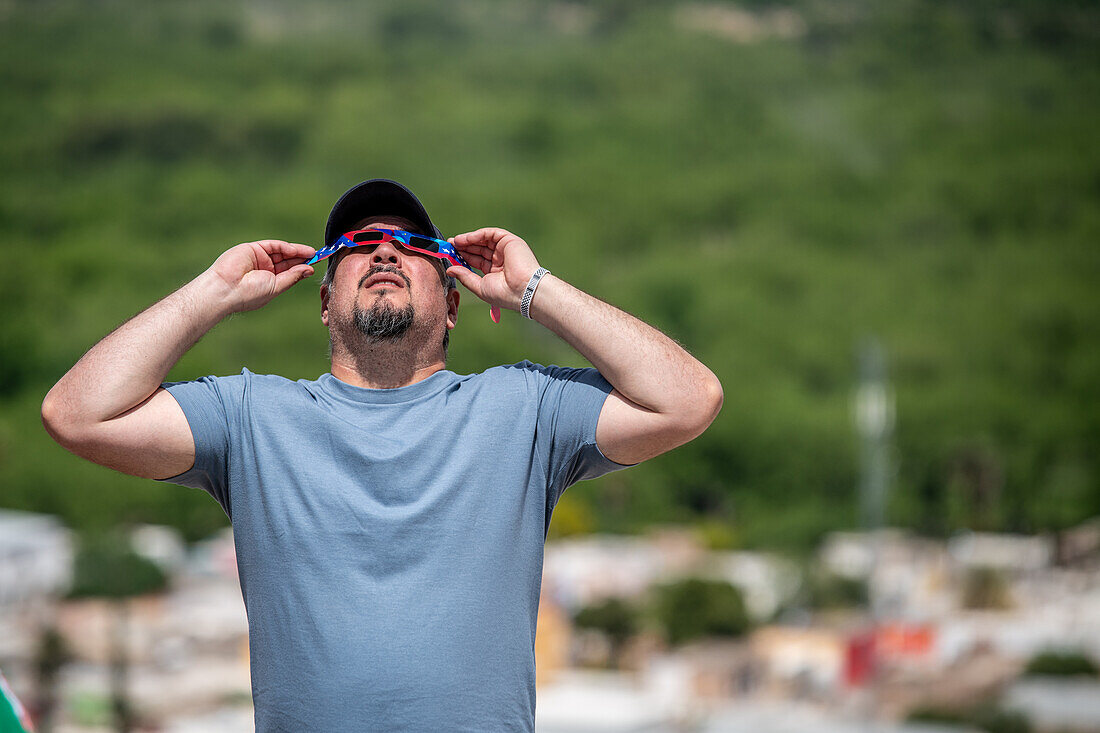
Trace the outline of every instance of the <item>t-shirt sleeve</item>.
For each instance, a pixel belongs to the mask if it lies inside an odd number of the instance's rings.
[[[241,375],[226,377],[207,376],[193,381],[167,382],[161,384],[178,403],[186,416],[195,444],[195,461],[193,467],[178,475],[158,480],[201,489],[209,493],[232,520],[231,496],[229,486],[230,438],[239,420],[241,402],[247,370]]]
[[[606,457],[596,443],[596,428],[603,404],[614,387],[595,369],[546,366],[526,362],[525,366],[535,378],[539,389],[538,422],[536,433],[536,450],[546,467],[549,479],[548,490],[548,506],[552,509],[567,488],[578,481],[590,479],[637,464],[620,464]]]

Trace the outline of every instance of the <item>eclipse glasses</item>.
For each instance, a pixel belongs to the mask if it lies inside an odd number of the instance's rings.
[[[312,265],[333,255],[340,250],[366,246],[372,248],[386,242],[396,242],[403,248],[410,251],[428,255],[454,265],[465,267],[470,270],[475,271],[459,254],[452,244],[444,240],[398,229],[378,228],[348,231],[333,242],[320,249],[304,264]],[[494,323],[499,323],[500,315],[499,307],[491,305],[490,316]]]
[[[304,264],[310,265],[330,257],[341,249],[380,244],[386,242],[396,241],[404,248],[440,259],[447,260],[451,264],[473,269],[458,253],[450,242],[398,229],[379,229],[356,230],[345,233],[332,243],[317,251],[313,257]]]

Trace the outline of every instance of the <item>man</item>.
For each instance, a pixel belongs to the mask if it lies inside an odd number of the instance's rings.
[[[453,247],[483,276],[390,241],[337,250],[321,288],[321,318],[331,334],[331,371],[313,382],[252,373],[162,384],[170,368],[205,333],[228,314],[258,308],[313,273],[309,246],[273,240],[244,243],[225,251],[204,274],[127,322],[90,350],[47,394],[41,411],[47,431],[70,451],[125,473],[204,488],[220,503],[232,522],[248,622],[257,731],[403,730],[436,731],[533,730],[535,703],[534,637],[546,533],[556,501],[570,484],[640,462],[693,439],[711,423],[722,405],[722,387],[710,371],[662,333],[542,270],[531,248],[515,234],[488,227],[453,237]],[[589,359],[596,369],[545,367],[525,361],[464,376],[445,370],[446,338],[457,323],[459,298],[450,276],[493,307],[519,311],[550,329]],[[416,196],[394,181],[377,179],[354,186],[335,204],[326,226],[325,245],[356,229],[405,227],[442,239]]]

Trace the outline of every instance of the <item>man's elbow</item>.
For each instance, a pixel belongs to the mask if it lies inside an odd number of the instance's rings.
[[[690,401],[691,409],[687,410],[682,417],[682,428],[689,440],[693,439],[703,433],[711,424],[715,420],[721,409],[724,398],[723,390],[720,381],[712,374],[708,379],[704,380]]]
[[[44,428],[53,440],[63,445],[64,435],[63,430],[64,420],[57,403],[56,399],[51,398],[51,394],[47,394],[41,406],[41,419]]]
[[[43,401],[41,412],[42,424],[49,436],[60,446],[74,455],[97,464],[128,473],[133,473],[119,468],[112,461],[103,440],[104,435],[95,423],[82,422],[72,410],[66,410],[59,400],[48,397]]]
[[[77,423],[64,408],[60,399],[51,391],[43,400],[41,408],[41,418],[43,426],[52,439],[62,446],[70,450],[79,442],[79,432]]]
[[[701,432],[712,423],[719,413],[722,407],[724,399],[724,394],[722,386],[720,382],[716,376],[712,375],[706,382],[703,391],[704,420]]]
[[[717,416],[718,412],[720,411],[724,401],[724,392],[721,383],[715,375],[711,386],[713,402],[714,415]]]

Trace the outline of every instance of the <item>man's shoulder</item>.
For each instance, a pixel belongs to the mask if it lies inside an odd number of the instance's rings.
[[[541,365],[534,364],[528,360],[510,364],[502,364],[488,368],[483,371],[471,376],[503,376],[511,374],[517,374],[541,367]]]
[[[555,364],[545,365],[526,360],[512,364],[501,365],[488,369],[477,376],[488,375],[492,378],[532,378],[574,380],[583,375],[598,373],[593,367],[560,366]]]
[[[553,364],[545,365],[526,360],[510,364],[504,364],[489,368],[479,374],[481,375],[490,374],[500,375],[513,374],[552,373],[564,370],[567,371],[575,369],[575,367],[564,367]]]
[[[540,371],[547,367],[525,360],[516,363],[491,366],[480,372],[456,375],[455,388],[472,390],[472,392],[479,394],[483,393],[503,397],[513,393],[517,396],[532,393],[543,379]]]
[[[207,387],[222,393],[240,393],[258,390],[267,391],[291,390],[299,391],[317,382],[301,379],[295,381],[281,375],[257,373],[242,367],[240,374],[224,375],[209,375],[190,380],[165,382],[161,385],[171,391],[178,389],[191,389],[199,387]]]
[[[550,374],[562,368],[554,365],[546,366],[526,360],[510,364],[503,364],[491,367],[479,373],[467,376],[485,381],[528,381]]]
[[[492,367],[478,374],[468,376],[486,384],[518,384],[540,391],[555,387],[560,388],[564,387],[569,383],[597,386],[607,393],[611,388],[598,370],[592,367],[582,367],[546,365],[525,360],[520,362]]]

